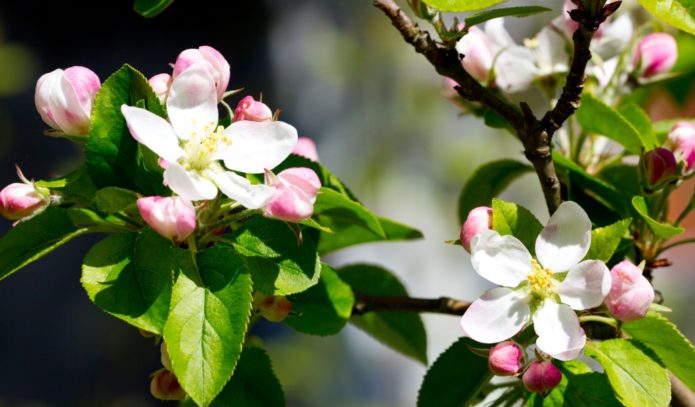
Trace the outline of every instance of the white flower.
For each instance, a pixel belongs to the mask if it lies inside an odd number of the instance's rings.
[[[484,231],[471,242],[472,265],[483,278],[502,286],[486,292],[468,308],[461,321],[464,332],[474,340],[484,343],[496,343],[510,338],[518,333],[532,320],[538,338],[536,344],[540,350],[560,360],[570,360],[577,357],[585,345],[586,337],[573,310],[583,310],[599,306],[611,289],[611,274],[603,262],[596,260],[582,260],[591,245],[591,223],[585,211],[574,202],[564,202],[551,217],[537,238],[535,246],[537,260],[533,258],[523,244],[514,236],[502,236],[491,230]]]
[[[165,184],[178,195],[190,201],[214,199],[219,191],[250,209],[262,208],[272,196],[273,188],[262,184],[252,184],[245,178],[229,170],[247,173],[261,173],[278,165],[289,155],[297,141],[297,130],[283,122],[263,122],[241,121],[233,123],[225,129],[218,125],[217,93],[214,79],[204,63],[195,63],[173,80],[166,103],[169,121],[141,108],[123,105],[121,109],[131,133],[136,140],[160,156],[167,163],[164,175]]]

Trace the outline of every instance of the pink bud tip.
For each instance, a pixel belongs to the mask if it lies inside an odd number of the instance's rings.
[[[642,38],[639,43],[633,57],[633,62],[638,68],[640,76],[644,78],[649,78],[656,75],[668,72],[675,65],[678,55],[677,45],[675,39],[669,34],[657,32],[649,34]]]
[[[481,206],[470,211],[466,220],[461,228],[460,235],[460,241],[466,251],[470,252],[470,244],[473,238],[486,229],[492,229],[492,208],[483,206]]]
[[[138,199],[137,204],[138,208],[143,219],[146,223],[161,235],[177,243],[184,241],[195,229],[196,225],[196,218],[195,209],[191,203],[179,197],[166,197],[152,196]]]
[[[546,395],[559,384],[562,378],[562,374],[558,368],[550,362],[546,361],[533,361],[528,367],[524,373],[522,379],[524,385],[528,391],[541,394]]]
[[[317,162],[319,161],[316,144],[310,138],[306,137],[299,137],[295,146],[292,151],[293,154],[299,155],[304,157],[310,160]]]
[[[643,275],[640,269],[629,261],[626,260],[612,267],[611,272],[612,282],[611,289],[605,301],[609,310],[614,317],[622,321],[631,321],[639,319],[645,316],[651,303],[653,302],[655,293],[653,287]]]
[[[252,96],[245,96],[238,104],[234,112],[234,121],[242,121],[242,120],[259,122],[272,120],[273,114],[269,107],[263,103],[255,100]]]
[[[230,79],[230,65],[220,52],[209,46],[202,46],[196,49],[186,49],[179,54],[174,65],[173,78],[175,78],[195,63],[201,61],[205,61],[209,72],[213,76],[218,96],[218,100],[222,100]]]
[[[151,86],[161,102],[164,103],[168,94],[171,85],[172,79],[171,75],[166,73],[163,73],[152,76],[148,81]]]
[[[683,162],[685,171],[690,172],[695,165],[695,125],[692,123],[683,121],[677,123],[672,127],[664,144],[665,147],[671,150],[678,161]]]
[[[505,341],[499,343],[490,349],[488,360],[488,365],[493,374],[503,376],[512,376],[518,374],[522,369],[524,365],[523,361],[524,357],[524,353],[521,347],[513,341]]]
[[[48,198],[37,191],[33,184],[21,183],[12,183],[0,191],[0,215],[10,220],[18,220],[30,216],[48,205]]]
[[[153,374],[150,386],[150,391],[153,397],[160,400],[182,400],[186,398],[186,394],[180,385],[175,375],[171,372],[165,369],[163,369]]]
[[[286,169],[275,176],[269,173],[266,174],[268,184],[274,188],[273,195],[264,208],[264,214],[265,216],[295,223],[308,219],[312,216],[318,190],[321,186],[321,182],[315,172],[308,168],[300,167]]]
[[[677,164],[675,156],[670,150],[663,148],[657,148],[646,153],[642,159],[642,163],[649,186],[653,187],[659,184],[659,183],[675,176],[677,171]]]
[[[272,322],[281,322],[288,316],[291,311],[292,305],[290,301],[284,296],[280,296],[266,295],[258,292],[253,295],[253,304],[260,312],[263,317]]]

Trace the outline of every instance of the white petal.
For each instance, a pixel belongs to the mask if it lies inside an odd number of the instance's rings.
[[[577,264],[583,259],[589,249],[591,242],[591,222],[585,211],[577,203],[567,201],[562,203],[549,220],[547,224],[537,238],[535,246],[536,255],[541,264],[554,272],[565,272]]]
[[[557,293],[560,295],[561,301],[576,310],[583,310],[599,306],[608,294],[611,287],[611,277],[610,272],[606,265],[602,262],[597,260],[587,260],[580,263],[569,271],[564,281],[557,286]]]
[[[542,351],[557,359],[564,361],[575,359],[584,347],[586,342],[586,337],[584,332],[575,313],[568,305],[560,304],[550,300],[546,300],[541,307],[533,315],[534,330],[539,337],[536,342],[537,347]]]
[[[498,47],[503,48],[516,45],[513,39],[504,26],[504,18],[493,19],[486,22],[484,29],[485,33]]]
[[[510,235],[502,236],[491,230],[485,230],[471,240],[471,262],[477,273],[489,281],[502,286],[513,287],[526,280],[527,276],[531,269],[531,255],[522,243],[516,238]]]
[[[530,308],[525,294],[508,288],[498,287],[485,292],[481,297],[471,304],[461,319],[461,327],[467,335],[478,342],[487,343],[496,343],[507,339],[518,333],[530,319]]]
[[[218,121],[217,98],[217,93],[214,80],[207,67],[207,63],[201,62],[194,64],[180,75],[173,80],[167,99],[167,112],[171,123],[176,134],[180,139],[187,140],[195,135],[201,137],[215,130]]]
[[[503,91],[512,93],[527,90],[538,74],[538,69],[534,63],[535,57],[533,53],[530,49],[519,46],[511,46],[500,51],[498,55],[494,66],[495,76],[495,80],[498,85]]]
[[[216,185],[208,179],[195,172],[187,171],[179,165],[175,163],[170,163],[164,173],[164,178],[169,188],[183,198],[190,201],[203,200],[207,200],[215,198],[218,190]]]
[[[246,173],[263,173],[265,169],[272,169],[287,158],[297,142],[297,132],[295,128],[287,123],[275,121],[264,122],[238,121],[230,125],[224,132],[231,140],[231,145],[224,153],[224,162],[227,168]]]
[[[175,162],[184,154],[170,124],[162,118],[144,109],[125,105],[121,105],[121,111],[125,118],[128,127],[133,137],[140,143],[146,146],[160,157],[169,162]]]
[[[542,76],[560,72],[566,72],[568,69],[569,57],[567,53],[565,39],[556,31],[549,27],[545,27],[539,33],[537,39],[537,46],[536,51],[537,65],[539,70],[538,75]]]
[[[263,207],[273,195],[274,190],[272,187],[262,184],[251,184],[249,180],[230,171],[222,172],[212,172],[211,170],[208,174],[215,182],[219,188],[224,194],[240,203],[248,209],[257,209]]]

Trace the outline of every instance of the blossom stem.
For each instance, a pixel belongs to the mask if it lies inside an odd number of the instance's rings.
[[[436,313],[452,315],[463,315],[471,303],[466,301],[443,297],[431,299],[415,298],[404,296],[383,296],[369,295],[354,291],[355,299],[352,315],[362,315],[368,312],[375,311],[392,311],[423,312]]]
[[[585,322],[597,322],[612,326],[612,327],[617,328],[618,324],[616,320],[610,317],[601,316],[597,315],[583,315],[585,316],[580,316],[579,319],[580,323]]]

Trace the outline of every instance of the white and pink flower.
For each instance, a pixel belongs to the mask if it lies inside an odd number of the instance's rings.
[[[179,197],[169,197],[151,196],[138,199],[137,204],[141,216],[145,222],[162,236],[177,243],[183,242],[196,229],[196,211],[192,204],[188,201]]]
[[[596,260],[582,260],[588,251],[591,243],[591,223],[585,211],[574,202],[564,202],[550,218],[547,224],[536,239],[535,248],[537,259],[533,258],[521,241],[511,235],[503,236],[492,230],[482,231],[471,243],[472,266],[482,277],[503,287],[494,288],[486,292],[468,308],[461,320],[461,325],[465,333],[473,339],[483,343],[494,343],[506,340],[520,332],[531,321],[538,336],[536,344],[540,350],[560,360],[570,360],[578,357],[586,342],[586,337],[574,310],[583,310],[600,306],[612,286],[610,272],[603,262]]]
[[[274,192],[272,196],[265,206],[264,211],[264,215],[268,217],[296,223],[307,219],[312,216],[318,191],[321,186],[321,182],[315,172],[308,168],[300,167],[286,169],[275,175],[268,171],[266,173],[266,184],[272,187]]]
[[[691,172],[695,166],[695,125],[692,123],[683,121],[677,123],[672,127],[664,144],[664,147],[672,151],[677,161],[682,162],[684,166],[684,171],[687,173]]]
[[[164,173],[165,184],[178,195],[190,201],[214,199],[219,191],[250,209],[262,208],[273,195],[273,187],[261,184],[252,184],[244,177],[234,172],[251,173],[264,173],[266,169],[272,169],[284,160],[291,152],[297,141],[297,130],[288,124],[277,121],[260,122],[246,121],[235,122],[225,129],[218,125],[217,94],[215,80],[211,74],[208,62],[199,62],[190,66],[182,73],[173,79],[166,102],[169,121],[141,108],[123,105],[121,109],[131,133],[136,140],[154,152],[168,164]]]
[[[201,46],[197,48],[186,49],[179,54],[174,65],[173,76],[174,79],[196,64],[202,63],[206,68],[214,80],[215,87],[217,94],[218,100],[222,100],[230,79],[230,65],[221,53],[214,48],[207,46]]]
[[[312,161],[317,162],[319,161],[319,158],[316,145],[313,140],[307,137],[299,137],[297,143],[291,153],[302,156]]]

